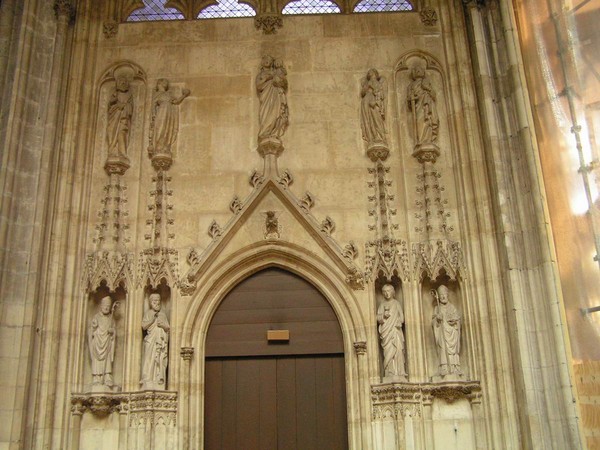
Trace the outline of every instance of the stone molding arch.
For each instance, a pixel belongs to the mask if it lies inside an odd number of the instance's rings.
[[[369,379],[365,362],[354,352],[354,342],[367,340],[366,323],[353,292],[345,281],[345,276],[337,270],[333,264],[328,264],[316,255],[294,244],[280,242],[276,243],[260,243],[248,246],[227,257],[225,263],[217,264],[203,274],[198,283],[201,287],[193,297],[182,325],[181,347],[195,347],[192,366],[182,365],[180,378],[183,390],[189,395],[182,395],[182,410],[188,412],[187,417],[182,417],[186,429],[191,431],[186,440],[200,446],[204,438],[204,427],[190,425],[203,423],[204,409],[205,345],[207,333],[215,313],[222,301],[233,288],[253,274],[269,267],[278,267],[301,277],[316,287],[327,300],[337,316],[343,336],[346,379],[348,431],[350,449],[367,448],[370,438],[367,434],[370,427]]]

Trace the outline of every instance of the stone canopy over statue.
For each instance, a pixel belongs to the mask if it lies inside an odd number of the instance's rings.
[[[405,362],[404,351],[405,344],[404,334],[402,329],[404,322],[404,315],[401,304],[395,297],[395,289],[391,284],[387,284],[382,287],[383,300],[379,306],[377,312],[377,321],[379,325],[378,329],[383,353],[383,358],[384,380],[389,381],[402,381],[406,380]]]
[[[281,138],[287,129],[289,122],[289,114],[286,94],[288,89],[287,72],[281,60],[277,60],[270,56],[266,55],[262,58],[260,69],[255,81],[259,102],[259,124],[258,141],[259,151],[263,154],[271,152],[279,153],[283,148],[281,142]]]

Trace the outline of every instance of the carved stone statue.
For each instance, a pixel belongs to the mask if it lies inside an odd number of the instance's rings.
[[[427,77],[425,71],[422,67],[416,66],[411,71],[411,76],[412,82],[409,84],[407,96],[408,108],[412,113],[413,127],[413,133],[415,141],[415,146],[432,146],[437,147],[439,120],[436,104],[436,93],[430,81]]]
[[[404,314],[400,303],[395,297],[395,288],[390,284],[385,284],[382,289],[384,300],[379,306],[377,312],[377,317],[378,327],[384,359],[384,377],[391,378],[401,379],[406,377],[404,353],[404,335],[402,329],[404,322]]]
[[[433,333],[437,347],[439,358],[439,375],[444,378],[451,376],[461,377],[462,373],[460,367],[460,360],[461,316],[459,312],[453,304],[449,302],[448,295],[448,288],[444,285],[440,285],[436,291],[432,290],[431,292],[437,303],[434,309],[432,320]]]
[[[152,102],[152,115],[150,129],[150,145],[148,150],[151,157],[155,154],[171,154],[171,148],[177,138],[179,123],[178,105],[190,94],[190,90],[183,89],[180,96],[176,96],[169,87],[169,81],[163,78],[158,80],[156,86]]]
[[[130,90],[129,80],[125,77],[120,77],[116,79],[115,88],[108,102],[107,139],[108,153],[109,157],[113,156],[126,157],[129,143],[131,123],[133,111],[133,96]]]
[[[166,314],[161,309],[161,296],[157,292],[149,295],[150,309],[143,315],[142,325],[142,329],[145,333],[143,345],[142,375],[140,384],[142,389],[155,390],[166,390],[166,372],[168,361],[168,347],[170,326]]]
[[[92,373],[92,389],[100,391],[105,390],[112,390],[114,386],[113,373],[113,364],[115,353],[116,325],[113,316],[114,310],[118,303],[114,303],[109,295],[100,300],[100,311],[95,314],[90,324],[88,331],[88,341],[91,359]]]
[[[266,139],[280,139],[286,131],[289,121],[289,115],[286,95],[288,87],[287,78],[287,72],[281,60],[275,60],[270,56],[267,55],[262,58],[260,71],[256,78],[256,87],[259,100],[259,129],[258,138],[259,144]]]
[[[386,112],[385,105],[385,100],[384,82],[376,69],[370,69],[367,74],[366,78],[363,79],[361,89],[361,123],[362,135],[368,146],[370,147],[376,144],[387,146],[385,119]]]

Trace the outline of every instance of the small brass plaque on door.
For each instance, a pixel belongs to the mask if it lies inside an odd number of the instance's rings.
[[[267,333],[267,340],[270,342],[282,342],[289,341],[289,330],[268,330]]]

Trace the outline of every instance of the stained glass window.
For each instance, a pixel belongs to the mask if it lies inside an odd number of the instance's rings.
[[[145,7],[134,11],[126,20],[130,22],[139,21],[151,21],[174,20],[181,20],[185,18],[176,8],[166,8],[164,5],[167,0],[144,0]]]
[[[286,5],[282,10],[282,14],[289,15],[325,14],[336,13],[341,13],[339,6],[333,2],[328,0],[294,0]]]
[[[237,2],[236,0],[221,0],[215,5],[211,5],[201,10],[197,19],[218,18],[247,17],[251,17],[256,15],[254,9],[250,6],[246,4]]]
[[[355,7],[353,12],[357,13],[378,12],[412,11],[413,7],[411,3],[406,0],[361,0]]]

